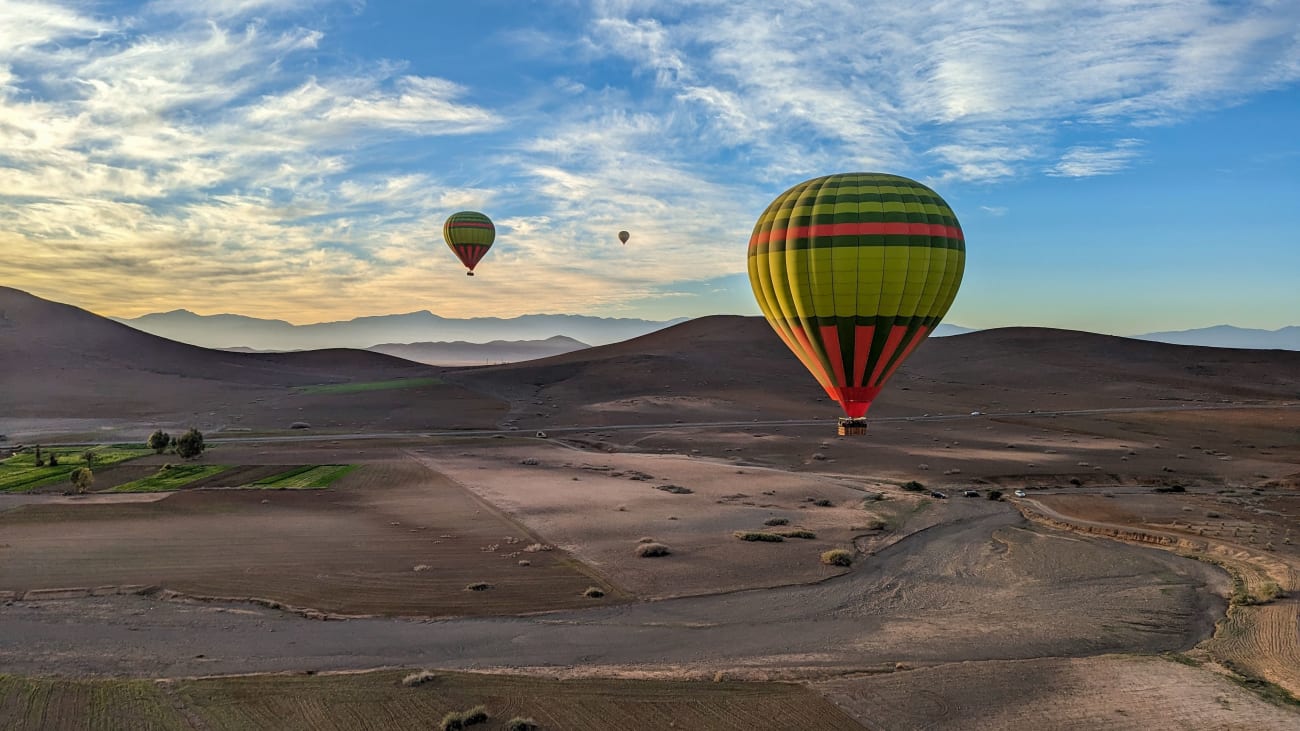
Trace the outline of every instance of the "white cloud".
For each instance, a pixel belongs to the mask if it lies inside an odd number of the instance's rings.
[[[1079,146],[1070,148],[1057,163],[1044,171],[1047,175],[1059,177],[1088,177],[1118,173],[1131,165],[1138,156],[1141,141],[1136,139],[1122,139],[1111,147]]]

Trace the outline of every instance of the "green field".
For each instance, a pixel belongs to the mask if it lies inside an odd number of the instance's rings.
[[[27,492],[39,487],[68,480],[72,471],[86,465],[81,456],[87,448],[53,448],[42,450],[42,457],[47,459],[50,454],[56,455],[59,462],[58,466],[35,466],[35,453],[30,449],[0,462],[0,492]],[[94,455],[93,470],[123,462],[153,453],[147,448],[133,445],[125,446],[114,445],[89,448]]]
[[[231,467],[224,465],[183,465],[164,466],[154,475],[113,487],[109,492],[152,492],[176,490],[188,484],[224,471]]]
[[[417,388],[444,384],[441,379],[433,377],[411,378],[380,381],[343,383],[339,384],[324,384],[296,387],[299,392],[309,394],[344,394],[386,390]]]
[[[338,479],[356,469],[357,465],[305,465],[257,481],[248,487],[266,489],[317,489],[327,487]]]

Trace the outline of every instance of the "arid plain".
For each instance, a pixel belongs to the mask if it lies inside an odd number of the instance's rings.
[[[90,493],[76,496],[65,479],[0,491],[0,727],[19,728],[427,728],[445,712],[485,704],[495,719],[530,715],[544,728],[934,728],[1291,729],[1300,715],[1300,353],[1192,348],[1063,331],[1007,328],[927,341],[875,405],[867,437],[835,437],[835,408],[760,318],[708,317],[619,344],[513,365],[445,370],[354,350],[260,355],[211,351],[158,339],[83,311],[0,288],[4,456],[19,444],[80,453],[87,444],[137,444],[153,429],[201,428],[210,448],[194,463],[141,450],[98,468]],[[197,471],[157,492],[146,488],[181,467]],[[819,557],[835,548],[849,552],[849,566],[824,564]],[[404,688],[402,677],[427,668],[434,680]],[[665,545],[668,555],[643,558],[646,545]]]

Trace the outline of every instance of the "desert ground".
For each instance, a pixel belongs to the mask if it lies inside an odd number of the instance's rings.
[[[23,358],[4,362],[3,454],[38,443],[72,456],[92,444],[139,442],[153,429],[201,428],[210,447],[197,461],[146,453],[98,469],[92,491],[78,496],[62,477],[0,492],[0,725],[15,728],[122,728],[247,728],[426,728],[445,712],[485,704],[495,726],[518,714],[549,728],[757,728],[948,728],[1293,729],[1300,715],[1300,353],[1189,348],[1060,331],[1009,329],[936,340],[923,345],[873,409],[867,437],[835,437],[835,410],[760,319],[706,318],[620,344],[501,367],[444,369],[355,352],[278,354],[215,353],[156,339],[84,312],[5,291],[5,339]],[[402,678],[427,668],[430,682],[405,688]],[[852,561],[828,566],[821,554],[840,548]],[[77,342],[57,339],[64,324]]]

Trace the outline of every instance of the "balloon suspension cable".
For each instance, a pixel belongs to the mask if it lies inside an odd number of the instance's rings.
[[[848,436],[865,435],[867,432],[867,420],[864,418],[853,418],[839,417],[837,430],[838,436]]]

